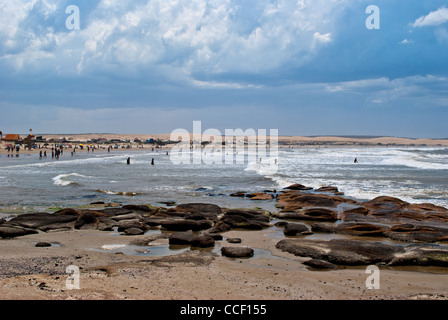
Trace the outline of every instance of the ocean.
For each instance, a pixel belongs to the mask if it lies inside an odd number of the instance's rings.
[[[348,197],[361,200],[369,200],[382,195],[393,196],[412,203],[431,203],[448,208],[448,147],[300,147],[296,148],[279,148],[278,161],[274,167],[271,159],[259,159],[242,163],[193,163],[175,164],[167,150],[126,150],[112,151],[78,152],[73,155],[66,151],[58,161],[49,157],[41,159],[35,154],[21,154],[17,157],[0,156],[0,214],[5,215],[40,211],[51,212],[64,207],[76,207],[96,202],[127,204],[150,204],[164,207],[164,202],[187,203],[213,203],[223,207],[244,208],[259,207],[275,211],[275,201],[257,201],[229,196],[236,191],[257,192],[267,190],[280,190],[296,182],[314,188],[330,185],[335,186]]]

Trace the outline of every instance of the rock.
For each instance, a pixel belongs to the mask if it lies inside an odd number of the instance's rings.
[[[207,218],[200,214],[193,214],[195,213],[188,215],[184,217],[187,220],[207,220]]]
[[[261,220],[255,219],[249,219],[241,215],[227,215],[227,214],[222,217],[220,221],[228,225],[232,228],[239,228],[255,230],[260,230],[267,227],[271,226],[269,223]]]
[[[314,188],[303,186],[305,185],[299,184],[295,184],[291,185],[283,189],[290,190],[311,190]]]
[[[241,243],[242,240],[239,238],[228,238],[227,241],[229,243]]]
[[[55,212],[54,214],[63,215],[76,215],[76,217],[79,213],[79,210],[78,210],[71,208],[63,208],[65,209],[61,209]]]
[[[234,215],[242,216],[250,220],[256,220],[264,222],[268,222],[270,221],[269,216],[269,212],[265,210],[247,209],[229,209],[225,211],[225,216],[236,216]]]
[[[196,221],[198,220],[178,219],[166,219],[160,223],[161,227],[168,230],[175,231],[185,231],[189,230],[196,231],[205,230],[211,228],[213,225],[213,223],[207,220],[202,220]]]
[[[287,236],[293,236],[310,234],[310,230],[306,225],[297,223],[286,223],[286,224],[284,227],[284,234]]]
[[[196,247],[205,248],[209,247],[213,247],[215,244],[215,240],[212,236],[206,235],[200,235],[202,236],[197,236],[192,239],[191,242],[191,246]]]
[[[246,194],[244,191],[241,191],[237,192],[230,194],[231,197],[245,197],[245,193]]]
[[[250,200],[273,200],[274,198],[275,197],[271,194],[260,192],[258,193],[254,193],[246,195]]]
[[[78,217],[74,215],[64,215],[45,213],[30,213],[28,214],[23,214],[11,219],[8,223],[13,226],[20,226],[25,228],[34,229],[39,229],[39,228],[54,224],[63,224],[75,221]]]
[[[113,228],[118,226],[118,223],[114,220],[108,217],[99,217],[99,222],[97,225],[97,229],[101,231],[113,231]]]
[[[160,226],[162,222],[166,221],[166,219],[161,217],[152,216],[150,217],[140,217],[140,219],[139,220],[146,225],[150,227],[153,227]]]
[[[321,269],[330,270],[337,269],[337,266],[327,261],[316,259],[311,259],[304,262],[303,263],[303,264],[315,269]]]
[[[425,242],[429,243],[443,241],[448,241],[448,226],[444,227],[436,227],[427,225],[407,224],[401,224],[397,225],[393,225],[388,232],[385,233],[386,236],[394,240],[410,242]]]
[[[238,258],[251,257],[254,255],[254,251],[252,248],[246,247],[222,247],[221,250],[222,255],[227,257]]]
[[[411,245],[405,249],[405,252],[396,256],[389,264],[393,266],[404,265],[432,266],[448,267],[448,247],[444,247],[436,245]]]
[[[91,202],[90,205],[105,205],[105,202],[103,201],[94,201],[96,202]]]
[[[218,241],[223,240],[223,236],[221,234],[213,233],[209,233],[208,235],[212,237],[215,241]]]
[[[221,221],[216,222],[214,225],[211,229],[207,230],[207,233],[211,234],[220,233],[228,231],[232,230],[231,229],[231,227],[227,224]]]
[[[164,205],[168,206],[172,207],[170,206],[175,206],[176,204],[176,202],[174,201],[161,201],[158,203],[166,204]]]
[[[350,223],[345,223],[336,224],[324,223],[315,223],[311,225],[311,229],[313,232],[334,233],[345,234],[355,236],[384,236],[389,229],[387,226],[365,223]]]
[[[176,245],[190,245],[194,237],[195,237],[192,231],[190,230],[188,231],[182,232],[178,232],[172,233],[169,237],[169,244]]]
[[[114,217],[122,215],[129,214],[133,213],[133,211],[128,209],[116,207],[113,207],[109,208],[105,208],[100,211],[102,213],[110,217]]]
[[[144,230],[140,229],[141,228],[137,228],[131,227],[132,228],[128,228],[124,230],[124,234],[127,235],[139,235],[144,234]]]
[[[409,220],[422,221],[441,222],[448,223],[448,209],[443,207],[425,203],[421,204],[411,204],[395,197],[381,196],[361,204],[368,210],[367,216],[376,219],[385,219],[394,222]]]
[[[132,205],[125,205],[121,207],[124,209],[134,211],[139,211],[151,213],[154,210],[152,209],[146,205],[134,205],[130,204]]]
[[[338,196],[334,195],[320,194],[315,194],[305,193],[298,191],[287,191],[277,196],[278,203],[278,207],[282,208],[286,211],[293,211],[307,207],[322,207],[333,208],[342,203],[356,204],[356,201]]]
[[[35,247],[51,247],[51,243],[47,242],[46,242],[40,241],[42,242],[37,242],[35,245]]]
[[[385,196],[381,196],[373,199],[364,203],[364,206],[369,210],[369,216],[374,216],[375,218],[379,218],[383,217],[390,218],[394,216],[397,212],[401,212],[404,207],[406,207],[408,203],[394,197]]]
[[[129,220],[122,220],[118,222],[118,231],[121,232],[127,230],[125,229],[135,228],[143,230],[145,230],[147,229],[146,225],[141,222],[140,220],[136,219],[131,219]]]
[[[143,246],[147,246],[151,244],[151,242],[161,239],[169,239],[169,235],[167,234],[150,234],[143,237],[137,237],[137,238],[130,241],[129,243],[130,245]]]
[[[115,221],[128,220],[134,219],[138,219],[142,218],[142,215],[138,213],[132,212],[133,213],[124,214],[110,217],[110,219],[111,219]]]
[[[75,222],[74,227],[75,229],[79,229],[84,228],[84,229],[89,228],[96,228],[98,225],[100,221],[98,217],[100,216],[104,216],[104,214],[93,211],[87,211],[85,212],[81,212]]]
[[[277,243],[276,248],[281,250],[298,256],[309,257],[315,259],[324,260],[337,265],[361,265],[381,263],[388,263],[398,254],[404,252],[403,248],[399,246],[395,246],[379,243],[372,243],[363,241],[351,240],[344,240],[338,239],[328,240],[284,239]]]
[[[9,223],[5,223],[0,225],[0,237],[3,238],[12,238],[26,235],[31,234],[35,234],[39,233],[38,231],[30,228],[26,228],[19,226],[14,226],[7,224]]]
[[[187,204],[182,204],[178,205],[174,208],[173,208],[175,212],[193,214],[198,214],[203,216],[211,220],[217,220],[219,215],[222,213],[222,209],[218,206],[213,204],[197,203],[189,203]]]
[[[337,214],[338,213],[334,210],[323,208],[310,208],[308,209],[303,209],[289,212],[283,210],[275,214],[278,218],[285,219],[293,219],[321,221],[334,221],[338,220]]]
[[[369,211],[366,207],[360,206],[358,207],[343,210],[342,214],[341,215],[341,219],[345,221],[350,221],[369,220],[367,219],[366,219],[369,212]]]
[[[337,187],[333,186],[325,186],[321,187],[315,190],[315,191],[319,192],[330,193],[339,193],[339,191]]]

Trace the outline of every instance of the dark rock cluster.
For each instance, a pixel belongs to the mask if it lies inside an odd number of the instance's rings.
[[[370,264],[439,266],[448,267],[448,247],[444,245],[448,238],[448,209],[430,204],[413,204],[388,196],[378,197],[369,201],[359,201],[345,197],[336,187],[330,186],[314,189],[299,184],[295,184],[279,192],[267,190],[260,193],[237,192],[230,196],[246,197],[248,201],[255,200],[276,201],[278,212],[273,213],[260,209],[226,209],[214,204],[200,203],[189,203],[166,207],[156,207],[144,205],[104,206],[95,210],[87,210],[68,208],[51,213],[33,213],[16,216],[8,221],[0,219],[0,238],[10,238],[50,231],[81,229],[93,229],[105,231],[115,231],[128,236],[145,234],[149,230],[156,227],[171,232],[168,237],[170,245],[187,245],[192,247],[205,248],[214,247],[216,241],[224,239],[221,234],[231,230],[263,230],[274,226],[283,230],[285,238],[277,242],[277,249],[298,256],[311,258],[305,264],[316,268],[331,269],[341,265],[363,265]],[[222,255],[230,257],[252,257],[255,252],[252,248],[233,245],[221,248]],[[334,234],[341,235],[342,239],[324,240],[306,237],[311,234]],[[240,243],[242,239],[227,239],[230,244]],[[387,239],[389,244],[381,243],[382,239]]]

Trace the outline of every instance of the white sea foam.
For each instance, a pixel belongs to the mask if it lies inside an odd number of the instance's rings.
[[[403,153],[387,158],[382,161],[382,164],[403,166],[420,169],[439,170],[448,170],[448,165],[446,155],[445,157],[433,156],[421,155],[415,154]],[[445,159],[445,163],[441,162]]]
[[[76,173],[71,173],[67,174],[61,174],[51,179],[54,181],[54,185],[65,186],[72,184],[77,184],[77,182],[67,179],[69,178],[76,177],[87,178],[91,178],[91,177]]]

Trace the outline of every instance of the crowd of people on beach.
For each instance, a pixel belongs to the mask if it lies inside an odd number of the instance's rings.
[[[76,156],[76,151],[85,149],[88,153],[91,152],[93,153],[96,149],[100,149],[99,147],[82,145],[70,147],[65,146],[61,144],[56,144],[51,147],[51,159],[59,160],[62,155],[63,155],[65,150],[72,148],[70,152],[72,157]],[[19,153],[21,149],[20,145],[12,146],[8,144],[5,148],[7,151],[7,157],[13,157],[15,152],[17,158],[19,157]],[[38,149],[43,149],[38,152],[39,158],[41,160],[49,158],[47,154],[47,147],[38,146]],[[108,146],[107,151],[109,153],[115,148],[112,146]],[[129,156],[126,160],[127,165],[131,164],[131,158]],[[150,164],[155,166],[155,161],[153,157]],[[158,151],[154,148],[152,148],[152,151]],[[22,146],[25,150],[27,147]],[[165,153],[168,155],[168,151]]]

